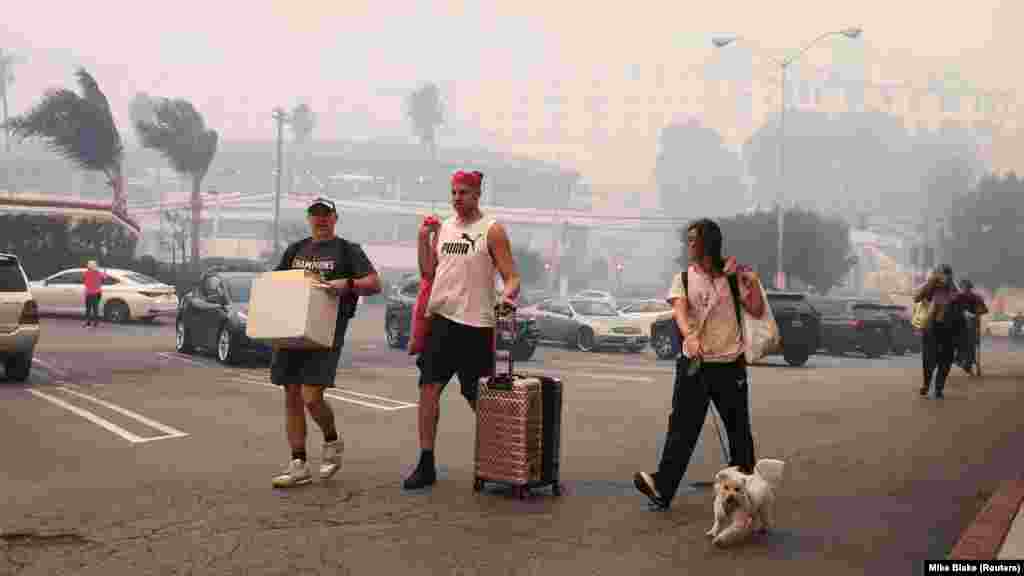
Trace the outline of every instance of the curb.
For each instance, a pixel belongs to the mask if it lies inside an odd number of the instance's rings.
[[[956,544],[947,559],[956,560],[991,560],[996,558],[1010,529],[1024,498],[1024,479],[1004,481],[988,501],[973,521],[961,534]]]

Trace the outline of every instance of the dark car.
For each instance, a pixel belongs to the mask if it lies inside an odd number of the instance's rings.
[[[782,343],[781,353],[785,361],[792,366],[800,366],[806,363],[810,356],[817,350],[820,336],[820,321],[817,313],[808,302],[805,293],[769,292],[767,294],[768,303],[780,332]],[[678,330],[675,324],[674,318],[664,318],[653,323],[651,329],[651,345],[660,359],[671,359],[677,356],[681,348]]]
[[[904,306],[893,304],[881,304],[867,303],[859,306],[866,308],[876,308],[888,314],[890,318],[889,351],[894,355],[903,355],[908,352],[919,353],[921,348],[921,334],[912,327],[911,312]]]
[[[880,357],[888,353],[890,345],[891,320],[888,312],[881,310],[879,303],[850,298],[811,297],[809,302],[821,317],[821,338],[819,347],[834,355],[841,355],[852,352],[860,352],[871,358]]]
[[[180,299],[176,322],[176,349],[182,353],[192,353],[196,348],[215,352],[217,359],[224,364],[235,364],[244,355],[258,355],[269,358],[272,349],[264,342],[250,340],[245,334],[252,282],[259,274],[252,272],[233,272],[211,271],[204,274],[197,285]]]
[[[418,295],[420,280],[417,275],[408,278],[396,287],[388,297],[385,312],[385,329],[387,342],[390,347],[398,349],[407,348],[411,332],[412,312]],[[513,359],[517,361],[525,361],[531,359],[537,347],[539,336],[535,319],[521,316],[517,316],[518,332],[516,339],[512,345]],[[499,350],[507,349],[499,338],[498,345]]]

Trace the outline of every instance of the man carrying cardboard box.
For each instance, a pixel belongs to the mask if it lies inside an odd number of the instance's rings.
[[[335,235],[337,214],[334,202],[325,198],[318,198],[309,205],[307,212],[312,235],[287,247],[276,270],[304,269],[317,273],[322,281],[316,285],[340,298],[337,318],[323,318],[323,322],[336,322],[333,347],[324,350],[308,349],[275,349],[271,365],[271,382],[286,389],[286,431],[291,450],[291,462],[283,473],[273,478],[274,487],[286,487],[311,483],[312,479],[306,456],[306,410],[324,433],[324,444],[321,458],[320,477],[327,480],[340,469],[344,444],[336,429],[333,411],[324,398],[324,389],[333,386],[348,323],[354,313],[359,296],[380,293],[381,285],[377,272],[360,246]]]
[[[478,380],[493,373],[495,361],[494,351],[496,290],[496,274],[500,274],[504,284],[502,298],[504,304],[514,304],[520,289],[520,279],[512,256],[509,238],[503,226],[479,210],[483,173],[458,171],[451,180],[451,199],[455,215],[442,222],[426,219],[419,231],[418,260],[422,278],[433,280],[427,311],[431,318],[431,327],[424,349],[417,361],[421,373],[418,419],[421,454],[416,470],[402,483],[406,490],[420,489],[433,484],[436,479],[434,451],[441,393],[454,374],[458,375],[463,395],[475,410]],[[430,236],[437,233],[436,249]]]

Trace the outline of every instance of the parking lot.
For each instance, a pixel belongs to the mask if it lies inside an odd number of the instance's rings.
[[[714,550],[702,535],[711,523],[711,494],[701,485],[681,492],[669,513],[651,512],[630,485],[633,471],[654,467],[666,425],[674,364],[644,354],[589,353],[544,346],[521,369],[562,377],[566,384],[562,498],[541,491],[523,503],[501,493],[472,493],[473,418],[454,385],[443,401],[437,453],[440,481],[426,493],[403,493],[399,484],[417,458],[415,367],[411,356],[385,346],[382,307],[366,305],[352,325],[345,360],[330,396],[346,445],[343,471],[332,480],[289,491],[272,490],[269,479],[287,462],[281,391],[268,383],[268,368],[257,362],[225,368],[210,356],[175,353],[173,323],[109,325],[87,330],[74,318],[45,318],[34,371],[26,384],[0,382],[5,459],[0,474],[6,501],[0,520],[0,574],[225,573],[550,573],[562,567],[571,573],[610,574],[678,569],[774,572],[908,573],[918,559],[943,557],[983,501],[978,489],[1021,474],[1019,384],[1024,358],[1008,340],[986,341],[982,354],[985,376],[972,379],[955,367],[943,402],[918,399],[919,358],[813,357],[804,368],[786,367],[779,357],[751,369],[753,421],[760,456],[782,458],[790,464],[776,533],[729,552]],[[724,463],[710,422],[687,474],[690,481],[705,482]],[[319,455],[321,434],[311,423],[309,450],[314,463]]]

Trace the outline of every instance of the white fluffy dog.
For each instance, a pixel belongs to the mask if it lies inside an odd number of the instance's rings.
[[[785,464],[781,460],[763,459],[756,464],[753,475],[743,474],[738,467],[729,467],[716,474],[714,486],[715,497],[714,504],[714,526],[705,534],[713,539],[713,543],[718,546],[728,546],[747,539],[754,532],[766,533],[774,527],[776,490],[781,486]]]

